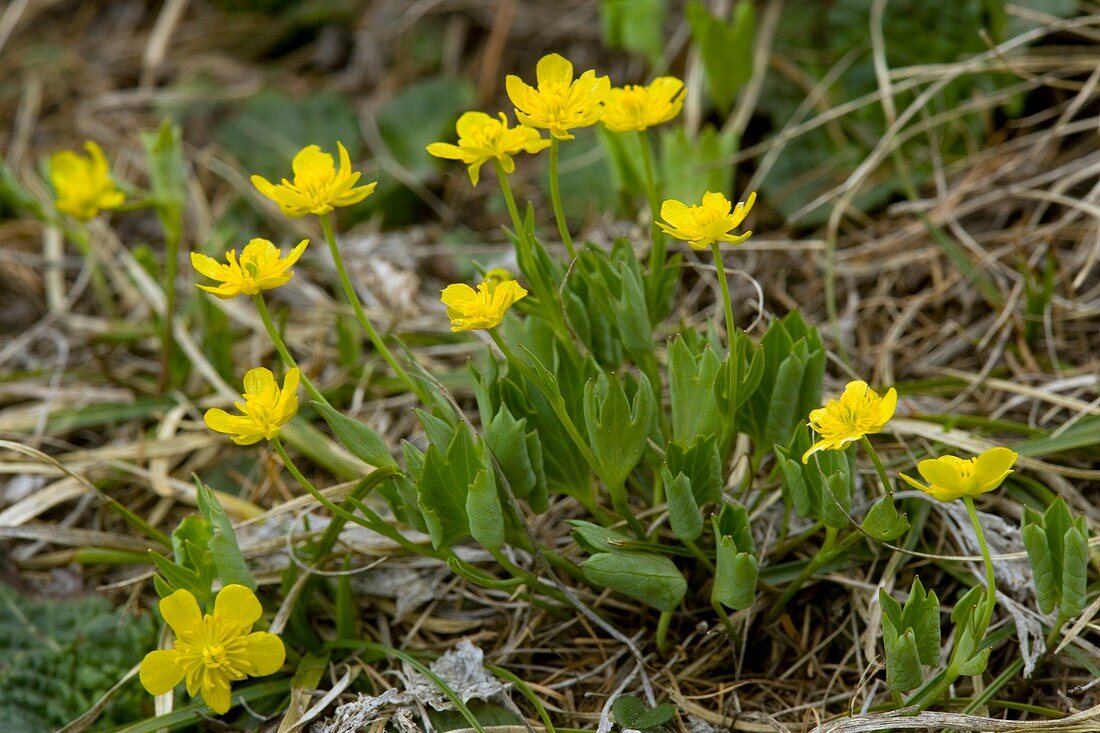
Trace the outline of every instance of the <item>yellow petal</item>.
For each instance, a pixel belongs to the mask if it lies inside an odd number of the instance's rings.
[[[896,410],[897,400],[897,393],[895,388],[890,388],[884,396],[880,404],[878,412],[878,420],[881,425],[885,425],[893,416]]]
[[[441,293],[441,302],[450,307],[459,308],[477,300],[477,295],[473,288],[464,283],[448,285]]]
[[[670,199],[664,201],[661,207],[660,216],[667,222],[675,227],[681,227],[688,224],[690,218],[689,207],[684,203],[674,199]]]
[[[252,419],[244,416],[232,415],[219,408],[211,408],[204,415],[204,423],[212,430],[226,434],[254,434],[255,423]]]
[[[339,166],[338,175],[343,176],[349,176],[352,174],[352,170],[350,156],[347,150],[340,141],[337,141],[337,145],[339,158]]]
[[[461,115],[456,124],[456,130],[460,139],[474,137],[478,131],[488,126],[495,126],[498,122],[486,113],[478,111],[468,111]]]
[[[216,714],[221,715],[227,713],[231,705],[231,689],[229,681],[224,675],[215,676],[212,670],[206,671],[207,683],[202,685],[201,694],[204,701]]]
[[[258,367],[248,371],[245,375],[243,382],[246,394],[262,394],[269,393],[276,389],[276,384],[273,373],[265,367]]]
[[[324,152],[316,145],[310,145],[305,147],[297,153],[292,161],[292,169],[296,180],[300,177],[306,177],[327,180],[334,180],[336,173],[335,164],[332,155]]]
[[[903,473],[899,473],[900,478],[915,488],[926,493],[930,492],[930,487],[918,481]]]
[[[187,590],[181,589],[160,600],[159,607],[162,616],[178,637],[188,634],[202,622],[202,615],[195,596]]]
[[[142,661],[139,670],[139,679],[146,691],[153,695],[162,695],[172,690],[185,677],[185,668],[180,662],[179,653],[175,650],[156,650],[147,654]]]
[[[552,53],[541,58],[537,64],[536,71],[536,78],[540,91],[548,86],[559,85],[568,86],[573,80],[573,67],[572,63],[557,53]]]
[[[918,463],[918,472],[931,485],[928,493],[935,495],[932,490],[938,490],[942,494],[950,494],[954,499],[966,493],[968,487],[962,477],[958,465],[963,461],[952,456],[945,456],[940,458],[923,460]]]
[[[984,452],[975,459],[975,471],[981,493],[993,490],[1002,483],[1005,478],[1012,472],[1012,468],[1018,457],[1017,453],[1005,447],[996,447]]]
[[[718,213],[723,216],[728,215],[731,209],[731,202],[721,193],[707,191],[702,198],[702,208]]]
[[[832,447],[830,441],[823,440],[819,440],[810,447],[802,456],[802,462],[807,465],[810,457],[815,453]]]
[[[219,281],[223,281],[226,279],[225,266],[209,256],[196,252],[192,252],[190,256],[192,266],[198,272],[208,278]]]
[[[283,643],[277,635],[267,632],[255,632],[250,634],[243,639],[244,648],[243,653],[244,659],[251,666],[247,671],[250,676],[265,676],[274,673],[281,668],[285,660],[285,648]]]
[[[222,588],[216,596],[214,608],[214,615],[222,622],[243,632],[249,629],[262,616],[262,607],[254,592],[245,586],[237,584],[231,584]]]
[[[426,146],[426,150],[432,156],[444,159],[457,160],[464,160],[464,155],[461,149],[457,146],[453,144],[441,142],[435,142]]]

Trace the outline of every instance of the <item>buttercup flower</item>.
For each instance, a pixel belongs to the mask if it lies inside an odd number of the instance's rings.
[[[541,58],[536,67],[537,89],[523,82],[519,77],[510,74],[506,78],[506,91],[515,108],[516,117],[523,124],[542,129],[547,129],[552,136],[560,140],[574,139],[569,130],[590,126],[598,121],[603,111],[603,102],[610,89],[610,82],[607,76],[597,77],[594,70],[585,71],[574,81],[572,63],[556,53]]]
[[[242,250],[239,261],[234,249],[227,253],[227,264],[223,264],[208,256],[195,252],[191,253],[192,266],[200,273],[209,278],[221,282],[216,286],[198,285],[198,287],[223,299],[229,299],[239,295],[255,295],[261,291],[279,287],[287,283],[294,273],[289,270],[300,258],[310,240],[303,240],[284,258],[280,249],[267,239],[253,238]]]
[[[948,502],[965,496],[973,497],[996,489],[1012,471],[1012,467],[1019,455],[1008,448],[996,447],[970,459],[963,459],[950,455],[919,461],[918,472],[929,484],[924,484],[904,474],[900,474],[902,479],[941,502]]]
[[[253,175],[251,180],[261,194],[276,202],[284,214],[290,217],[299,218],[309,214],[324,215],[336,208],[357,204],[376,190],[377,182],[358,187],[353,186],[360,179],[361,173],[352,171],[349,154],[344,146],[338,142],[339,162],[338,170],[331,154],[324,153],[318,145],[309,145],[297,153],[292,162],[294,177],[292,182],[284,178],[279,185],[273,184],[261,176]]]
[[[86,141],[83,146],[88,153],[88,158],[69,150],[58,151],[49,158],[49,176],[56,193],[56,206],[58,210],[82,221],[87,221],[98,215],[100,211],[112,209],[122,204],[126,196],[119,190],[111,178],[108,163],[100,146],[92,141]]]
[[[659,77],[646,86],[638,85],[630,85],[620,88],[611,88],[604,104],[604,110],[601,120],[606,127],[613,132],[639,131],[668,122],[677,116],[682,109],[684,98],[682,93],[684,86],[682,81],[673,77]]]
[[[695,249],[705,249],[717,242],[736,244],[746,241],[751,235],[751,231],[738,235],[730,234],[732,230],[740,225],[751,210],[756,198],[755,192],[750,193],[745,202],[739,202],[734,208],[722,193],[706,192],[703,197],[701,205],[687,205],[677,200],[671,199],[664,201],[661,208],[661,217],[666,221],[657,223],[666,234],[686,242]]]
[[[829,400],[824,407],[811,411],[809,418],[810,427],[821,437],[802,457],[803,463],[807,463],[811,455],[821,450],[843,450],[849,443],[860,440],[863,436],[881,431],[894,414],[897,400],[896,390],[891,387],[882,398],[863,381],[853,381],[848,383],[839,400]]]
[[[144,688],[153,695],[164,695],[185,679],[188,693],[193,697],[199,694],[210,708],[219,715],[228,711],[231,701],[231,682],[242,680],[249,676],[266,676],[278,671],[285,659],[285,646],[277,635],[267,632],[250,632],[253,625],[262,615],[262,608],[253,591],[244,586],[233,584],[221,588],[215,600],[214,612],[203,615],[193,594],[185,589],[178,590],[160,601],[159,606],[162,615],[176,636],[172,649],[152,651],[145,656],[140,666],[139,677]]]
[[[485,273],[484,279],[489,282],[496,284],[507,281],[511,281],[515,280],[514,274],[506,268],[502,267],[497,267],[489,270]]]
[[[492,329],[502,322],[505,313],[513,304],[527,295],[527,291],[514,280],[499,281],[487,279],[478,285],[476,291],[467,284],[452,284],[442,291],[441,300],[447,307],[447,313],[452,325],[451,332]]]
[[[498,120],[482,112],[471,111],[463,114],[457,122],[456,129],[459,137],[457,145],[441,142],[430,143],[427,147],[427,152],[436,157],[461,161],[469,166],[468,171],[472,185],[478,185],[481,165],[494,159],[498,159],[507,174],[515,171],[515,163],[511,156],[523,152],[534,154],[550,146],[549,140],[542,139],[537,130],[525,125],[509,128],[505,114],[500,112]]]
[[[245,374],[243,400],[233,403],[243,415],[232,415],[219,408],[212,408],[205,413],[204,420],[207,426],[214,431],[231,435],[232,440],[239,445],[251,445],[263,439],[270,440],[278,436],[280,429],[294,417],[298,404],[296,393],[300,378],[300,371],[296,368],[289,369],[285,375],[282,390],[277,384],[271,371],[263,367],[250,370]]]

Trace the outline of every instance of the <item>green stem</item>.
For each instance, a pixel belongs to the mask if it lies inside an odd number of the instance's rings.
[[[657,222],[659,211],[659,203],[649,138],[646,130],[639,130],[638,137],[641,149],[641,154],[646,181],[646,189],[651,221],[651,249],[649,263],[651,277],[657,279],[665,264],[666,252],[664,236]]]
[[[558,169],[559,147],[559,140],[551,135],[549,153],[549,179],[552,204],[559,233],[569,255],[570,259],[574,259],[576,254],[573,242],[569,232],[560,197]]]
[[[329,213],[318,217],[347,300],[352,307],[361,327],[371,341],[375,348],[394,372],[424,404],[433,404],[422,385],[411,377],[395,358],[374,327],[364,310],[345,268],[334,234]]]
[[[498,564],[512,576],[523,581],[528,587],[550,597],[567,606],[572,606],[568,598],[558,589],[545,583],[532,573],[513,563],[498,549],[487,548]]]
[[[975,638],[979,641],[983,638],[991,620],[996,601],[996,592],[994,568],[988,546],[972,497],[964,496],[964,501],[972,526],[976,534],[985,566],[987,587],[986,592],[986,606],[984,610],[980,633],[975,634]]]
[[[657,648],[660,654],[667,655],[668,647],[667,636],[671,620],[673,615],[671,611],[665,611],[660,614],[657,627],[655,640]]]
[[[712,577],[716,574],[716,569],[714,564],[698,546],[694,541],[685,539],[681,541],[687,549],[705,566]]]
[[[501,190],[504,199],[517,237],[522,244],[526,247],[527,243],[526,231],[519,213],[507,174],[502,165],[498,159],[494,159],[494,164]]]
[[[557,733],[546,708],[527,683],[517,676],[504,668],[494,665],[486,665],[486,669],[496,676],[501,677],[515,686],[518,691],[530,702],[543,722],[546,733]]]
[[[712,599],[711,603],[712,607],[720,619],[725,629],[733,644],[738,645],[740,642],[740,636],[737,630],[725,609],[720,602]]]
[[[262,293],[256,293],[252,298],[266,330],[285,366],[289,368],[297,368],[301,371],[297,363],[287,348],[281,336],[275,327]],[[301,381],[312,399],[327,405],[328,401],[306,375],[302,372]]]
[[[893,487],[885,467],[869,439],[865,435],[861,437],[861,443],[875,467],[887,497],[893,497]]]
[[[721,250],[718,242],[713,242],[711,246],[724,306],[728,347],[731,356],[734,344],[735,323],[729,286],[724,266]]]

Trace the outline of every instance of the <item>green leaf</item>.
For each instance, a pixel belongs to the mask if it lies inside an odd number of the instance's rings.
[[[868,534],[876,539],[886,542],[894,540],[904,534],[909,528],[909,523],[906,516],[898,513],[891,497],[886,496],[879,499],[870,509],[861,525],[862,529]]]
[[[680,445],[692,445],[699,436],[719,432],[722,427],[722,416],[712,395],[721,362],[711,347],[705,343],[700,353],[695,354],[680,335],[671,342],[668,353],[668,374],[673,436]]]
[[[342,445],[357,458],[374,467],[397,466],[386,443],[377,432],[361,422],[345,415],[326,403],[314,401],[310,402],[326,422]]]
[[[921,662],[916,643],[915,635],[913,629],[909,629],[896,638],[893,644],[886,646],[887,686],[892,690],[898,692],[908,692],[920,686],[923,681]]]
[[[141,138],[148,162],[150,183],[158,214],[166,231],[170,229],[177,234],[180,225],[179,218],[186,200],[186,169],[179,129],[169,120],[164,120],[156,132],[141,132]]]
[[[711,96],[720,113],[725,115],[732,108],[739,90],[751,77],[753,65],[753,41],[755,33],[755,14],[750,0],[742,0],[735,6],[732,19],[728,24],[712,16],[702,2],[694,0],[686,6],[685,13],[691,28],[693,41],[698,49],[702,60]]]
[[[502,508],[491,468],[481,468],[468,488],[466,500],[466,512],[469,518],[469,526],[471,537],[488,549],[498,549],[504,542],[504,520]]]
[[[230,518],[218,501],[212,490],[196,478],[197,505],[210,528],[211,534],[206,546],[218,575],[223,584],[239,584],[254,590],[257,586],[238,544],[237,537]]]
[[[651,428],[655,407],[651,386],[644,374],[640,375],[633,401],[628,400],[622,379],[614,374],[607,376],[601,374],[599,380],[587,382],[584,393],[584,414],[591,448],[596,458],[598,473],[611,492],[621,491],[627,477],[642,457]]]
[[[703,528],[703,517],[693,493],[690,479],[682,472],[677,473],[674,477],[666,466],[662,470],[662,479],[664,483],[669,511],[669,521],[674,534],[681,540],[695,540],[701,535]]]
[[[721,500],[723,483],[721,461],[717,445],[717,436],[709,435],[697,439],[686,452],[678,443],[668,443],[665,459],[669,470],[672,475],[683,473],[689,478],[696,505],[701,506]]]
[[[579,520],[568,520],[573,529],[572,535],[577,544],[588,552],[593,554],[617,551],[625,543],[631,543],[631,538],[626,535],[590,522]]]
[[[619,551],[615,553],[602,553],[594,555],[580,564],[586,578],[593,584],[611,589],[642,601],[660,611],[673,611],[678,607],[687,590],[687,583],[672,561],[664,556],[646,552],[630,551]]]
[[[730,191],[733,186],[734,166],[724,164],[738,152],[738,138],[734,129],[724,130],[720,133],[711,125],[707,124],[691,139],[684,126],[677,126],[661,131],[660,140],[661,153],[660,160],[661,175],[665,197],[687,202],[700,201],[707,191]]]
[[[819,519],[822,513],[821,509],[822,497],[813,482],[807,480],[807,473],[800,461],[793,458],[782,456],[777,448],[777,454],[783,479],[783,489],[786,496],[793,506],[797,515],[805,519]]]
[[[939,660],[941,642],[940,619],[938,597],[934,591],[926,592],[919,578],[915,577],[909,596],[901,613],[901,627],[913,630],[921,663],[928,666],[936,666]]]
[[[667,0],[602,0],[601,11],[603,43],[607,48],[624,50],[645,54],[652,66],[659,64],[664,48],[663,34],[662,32],[667,11]]]
[[[716,567],[711,599],[731,609],[740,610],[750,607],[755,599],[758,570],[758,562],[756,557],[745,552],[739,552],[733,538],[729,536],[719,536],[716,540]]]
[[[850,475],[844,471],[838,470],[827,477],[825,484],[825,491],[822,497],[822,520],[827,526],[839,529],[846,527],[849,523],[848,515],[851,511],[851,494],[852,488]]]
[[[1084,610],[1087,586],[1087,579],[1089,556],[1087,538],[1075,525],[1066,530],[1063,540],[1064,552],[1060,607],[1060,612],[1070,618],[1078,616]]]
[[[755,547],[747,510],[740,503],[726,502],[720,513],[712,519],[715,535],[731,537],[739,551],[755,554]]]
[[[1030,562],[1037,603],[1041,612],[1049,615],[1060,601],[1061,583],[1055,572],[1046,534],[1039,523],[1029,523],[1022,528],[1021,533]]]
[[[612,705],[612,713],[616,722],[621,728],[643,731],[648,731],[660,728],[672,720],[676,711],[675,707],[667,703],[658,705],[652,709],[648,709],[644,702],[639,698],[624,695],[617,698]]]

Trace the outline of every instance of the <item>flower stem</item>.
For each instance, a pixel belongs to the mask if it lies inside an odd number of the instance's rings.
[[[639,130],[638,137],[646,182],[646,189],[651,221],[651,249],[649,261],[651,276],[656,279],[664,266],[666,254],[664,235],[657,223],[659,211],[659,203],[649,138],[646,130]]]
[[[560,197],[558,169],[559,151],[559,140],[551,135],[549,153],[549,180],[553,210],[560,235],[569,255],[570,259],[574,259],[576,254],[573,242],[569,232]]]
[[[991,620],[996,601],[996,592],[994,568],[986,539],[972,497],[964,495],[963,499],[973,528],[977,537],[985,567],[987,587],[986,592],[986,606],[984,610],[980,635],[976,634],[977,639],[983,638]]]
[[[348,275],[337,245],[329,213],[318,217],[347,300],[352,307],[361,327],[371,341],[375,348],[394,372],[424,404],[432,404],[422,385],[412,378],[395,358],[375,329],[365,312]]]
[[[502,194],[504,199],[517,237],[526,249],[527,244],[526,231],[519,213],[506,171],[501,163],[498,159],[494,159],[494,167],[497,173]]]
[[[672,611],[664,611],[659,616],[655,639],[657,648],[660,654],[666,655],[668,650],[667,636],[672,616]]]
[[[884,490],[886,496],[892,498],[893,494],[893,487],[885,467],[869,439],[865,435],[861,437],[861,444],[869,456],[876,469]]]
[[[723,300],[726,324],[727,340],[731,356],[734,344],[735,324],[728,281],[725,270],[721,250],[718,242],[713,242],[711,246],[719,283]]]
[[[262,293],[257,293],[252,297],[265,328],[285,366],[292,368],[300,368],[286,346],[281,336],[275,327],[264,299]],[[329,404],[327,400],[306,375],[302,372],[301,381],[312,399],[325,404]]]

